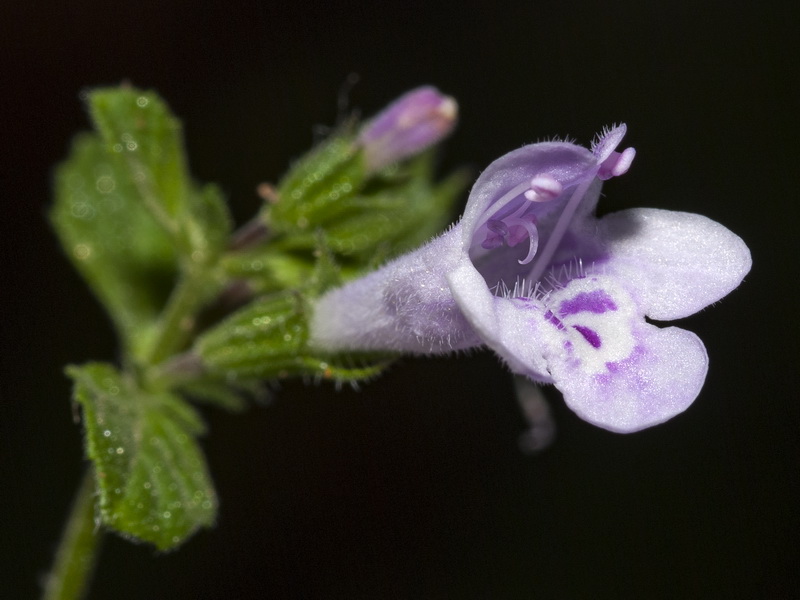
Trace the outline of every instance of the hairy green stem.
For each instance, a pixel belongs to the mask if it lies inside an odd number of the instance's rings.
[[[195,269],[187,269],[175,288],[162,314],[158,336],[148,357],[148,363],[155,366],[180,350],[194,330],[196,314],[213,291],[214,284],[206,269],[196,267]]]
[[[102,536],[102,531],[96,531],[94,517],[94,499],[95,485],[93,471],[89,467],[79,488],[60,543],[51,572],[47,576],[44,586],[43,600],[77,600],[83,597],[88,588],[88,584],[93,572]]]

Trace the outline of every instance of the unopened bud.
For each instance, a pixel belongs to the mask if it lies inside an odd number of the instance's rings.
[[[400,97],[365,125],[358,136],[358,143],[363,147],[368,169],[373,172],[400,160],[411,156],[440,141],[450,133],[454,127],[457,119],[458,106],[454,98],[441,94],[435,87],[425,86],[411,91]]]

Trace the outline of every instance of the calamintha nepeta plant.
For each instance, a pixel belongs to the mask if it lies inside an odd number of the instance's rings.
[[[539,382],[556,384],[570,407],[585,420],[615,432],[631,432],[660,423],[685,410],[697,397],[705,378],[708,362],[704,346],[695,334],[676,327],[662,328],[648,323],[645,318],[663,321],[686,317],[716,301],[737,287],[751,266],[750,254],[742,240],[721,225],[699,215],[652,209],[626,210],[597,219],[594,215],[602,181],[626,172],[634,157],[634,150],[615,151],[625,133],[624,125],[605,131],[589,150],[568,142],[537,143],[509,153],[488,166],[474,186],[462,220],[441,237],[369,275],[323,296],[316,307],[312,324],[312,345],[329,350],[379,349],[421,353],[441,353],[485,344],[494,350],[514,372]]]
[[[376,264],[421,244],[445,226],[451,204],[466,184],[461,172],[437,182],[429,149],[451,132],[457,117],[456,101],[429,87],[412,90],[365,124],[348,117],[320,144],[298,160],[276,186],[261,185],[264,205],[254,219],[234,232],[226,201],[217,186],[196,183],[189,174],[179,122],[155,93],[126,86],[86,91],[85,97],[95,130],[76,136],[68,159],[56,169],[51,221],[66,254],[108,313],[120,339],[120,363],[95,362],[66,367],[73,384],[73,401],[80,407],[89,467],[72,510],[53,569],[45,584],[45,598],[77,598],[85,591],[104,529],[163,550],[176,549],[199,529],[215,523],[218,499],[198,438],[205,433],[205,423],[193,404],[205,403],[236,412],[245,409],[247,399],[262,396],[264,382],[294,376],[352,382],[378,374],[392,357],[385,354],[328,352],[308,346],[308,322],[313,300],[326,290],[370,271]]]
[[[120,339],[121,364],[95,362],[67,368],[81,413],[89,465],[44,594],[47,599],[80,597],[86,586],[104,528],[163,550],[175,549],[199,529],[214,524],[218,501],[198,439],[206,427],[193,403],[201,402],[236,411],[267,381],[291,377],[352,382],[375,376],[399,353],[441,353],[487,345],[515,372],[536,382],[556,384],[568,404],[584,419],[613,431],[630,432],[660,423],[683,411],[698,395],[708,367],[704,346],[693,333],[674,327],[661,328],[645,320],[672,320],[692,314],[734,290],[751,266],[745,243],[721,225],[698,215],[651,209],[627,210],[598,219],[593,215],[603,181],[627,172],[635,151],[617,151],[626,127],[607,129],[589,149],[559,140],[526,146],[493,162],[474,183],[463,218],[443,234],[452,204],[467,183],[463,172],[436,180],[431,149],[454,129],[457,103],[430,86],[410,91],[366,123],[346,119],[329,137],[297,161],[277,185],[263,187],[264,206],[248,224],[234,232],[225,200],[216,186],[197,184],[189,175],[178,122],[157,94],[124,87],[90,91],[86,96],[95,131],[76,137],[70,156],[57,170],[51,220],[67,255],[108,312]]]

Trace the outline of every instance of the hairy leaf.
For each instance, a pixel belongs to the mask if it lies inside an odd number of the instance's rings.
[[[169,291],[176,273],[176,253],[168,236],[139,201],[138,193],[125,165],[107,152],[105,146],[95,135],[83,134],[75,138],[69,159],[57,169],[55,181],[55,202],[49,216],[67,255],[108,311],[120,333],[125,349],[135,355],[141,355],[153,335],[156,319]]]
[[[171,235],[180,249],[195,262],[207,261],[221,251],[229,233],[231,224],[226,206],[217,188],[210,186],[199,189],[190,179],[183,143],[180,121],[172,114],[164,101],[156,93],[124,87],[93,90],[88,96],[90,112],[109,152],[116,155],[124,162],[139,193],[140,200]]]
[[[217,505],[216,498],[203,455],[195,438],[204,432],[204,424],[193,408],[180,398],[168,393],[149,393],[138,389],[132,381],[107,364],[91,363],[78,367],[68,367],[67,372],[74,381],[74,399],[82,406],[86,433],[87,453],[94,465],[99,494],[99,508],[103,523],[125,536],[149,542],[162,550],[176,547],[201,527],[213,525]]]

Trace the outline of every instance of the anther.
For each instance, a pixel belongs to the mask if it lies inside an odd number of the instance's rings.
[[[503,221],[494,219],[490,219],[487,223],[487,228],[494,233],[502,237],[505,237],[509,235],[509,231],[508,228]]]
[[[613,151],[601,164],[597,175],[600,180],[605,180],[622,175],[628,171],[634,158],[636,153],[634,148],[629,147],[622,152]]]
[[[526,199],[533,202],[545,202],[550,201],[558,197],[563,190],[562,184],[552,176],[548,174],[539,174],[532,179],[530,183],[530,189],[523,193]]]

